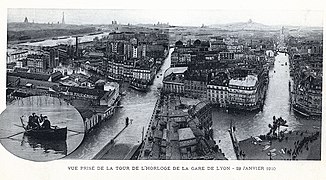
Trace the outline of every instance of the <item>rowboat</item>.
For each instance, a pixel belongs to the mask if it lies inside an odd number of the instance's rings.
[[[297,105],[298,104],[293,104],[293,108],[294,112],[295,112],[305,117],[309,117],[310,116],[309,112],[308,112],[303,108]]]
[[[66,140],[67,136],[67,127],[63,128],[59,128],[43,129],[25,129],[25,135],[34,137],[35,138],[45,140]]]
[[[144,80],[134,79],[130,82],[130,87],[136,90],[143,92],[147,92],[148,90],[148,82]]]
[[[60,128],[56,126],[52,126],[47,129],[37,128],[30,128],[30,127],[25,125],[23,122],[22,118],[19,119],[21,119],[22,127],[23,127],[25,131],[24,133],[26,136],[30,136],[36,138],[36,139],[47,140],[56,140],[54,141],[61,140],[66,140],[67,136],[67,127],[61,128]]]

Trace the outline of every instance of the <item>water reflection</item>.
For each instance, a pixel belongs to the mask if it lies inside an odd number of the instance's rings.
[[[60,99],[46,96],[33,96],[17,100],[7,106],[5,110],[0,117],[0,140],[5,149],[17,156],[26,159],[36,161],[47,161],[62,158],[76,149],[82,141],[84,137],[84,124],[82,118],[77,110],[66,102]],[[59,128],[67,127],[68,129],[66,141],[41,140],[25,135],[20,119],[22,117],[24,124],[27,124],[28,118],[32,113],[36,113],[38,115],[42,114],[47,117],[51,121],[51,125],[61,127]]]
[[[288,130],[313,130],[320,129],[321,125],[321,121],[318,117],[314,119],[310,118],[304,118],[293,113],[290,103],[289,85],[288,84],[291,79],[288,66],[284,66],[285,62],[289,65],[288,58],[284,53],[280,53],[276,58],[274,68],[269,71],[270,80],[265,103],[263,110],[257,113],[249,112],[231,112],[229,113],[222,109],[215,109],[213,112],[213,119],[214,139],[229,159],[236,159],[233,149],[229,133],[226,131],[229,129],[231,120],[236,128],[237,140],[243,140],[248,138],[251,136],[257,136],[262,134],[266,134],[269,130],[268,125],[272,123],[273,116],[280,117],[288,121]]]
[[[28,143],[28,144],[33,150],[38,149],[42,149],[44,153],[47,153],[54,152],[57,154],[61,154],[65,156],[67,155],[67,144],[65,140],[54,141],[42,140],[38,139],[34,137],[24,135],[23,138],[22,145],[24,145],[24,143]]]

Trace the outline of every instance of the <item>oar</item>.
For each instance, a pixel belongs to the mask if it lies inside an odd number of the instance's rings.
[[[19,139],[13,138],[7,138],[14,141],[16,141],[23,142],[21,141],[25,142],[27,141]]]
[[[25,128],[21,125],[13,124],[16,125],[14,126]]]
[[[85,132],[81,132],[73,130],[67,129],[67,131],[73,132],[79,134],[81,134]],[[58,126],[50,126],[54,128],[58,128]]]
[[[79,134],[81,134],[85,132],[80,132],[68,129],[66,130]]]
[[[75,136],[80,134],[78,133],[74,134],[68,136],[70,137]]]
[[[24,133],[25,131],[21,132],[20,132],[10,136],[1,138],[0,139],[7,139],[20,134]]]

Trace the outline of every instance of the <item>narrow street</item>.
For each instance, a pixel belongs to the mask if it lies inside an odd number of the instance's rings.
[[[103,159],[123,159],[133,147],[141,142],[142,132],[143,127],[147,127],[157,99],[159,95],[158,91],[162,86],[163,75],[166,69],[170,66],[172,49],[171,49],[168,56],[165,61],[160,70],[155,77],[153,84],[148,92],[144,93],[128,88],[125,96],[122,97],[121,104],[124,107],[118,109],[112,118],[102,124],[87,135],[86,136],[83,142],[78,149],[65,158],[91,159],[118,133],[125,127],[125,120],[128,116],[130,120],[130,124],[115,140],[113,147],[104,155]]]
[[[288,130],[299,130],[320,129],[321,125],[321,121],[300,117],[294,114],[290,106],[289,82],[291,78],[289,74],[289,61],[288,56],[283,53],[281,53],[276,56],[274,68],[270,69],[269,76],[270,80],[265,103],[263,110],[257,113],[245,112],[228,113],[221,109],[217,109],[213,110],[213,122],[214,138],[217,143],[225,154],[228,159],[237,159],[234,153],[230,136],[227,130],[229,129],[231,120],[233,120],[233,125],[237,128],[235,133],[239,141],[249,138],[251,136],[255,136],[265,134],[269,131],[268,124],[271,124],[273,116],[280,117],[288,121]]]

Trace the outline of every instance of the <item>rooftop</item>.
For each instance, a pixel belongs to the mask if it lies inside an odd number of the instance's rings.
[[[210,104],[210,101],[206,100],[204,101],[202,101],[197,104],[196,105],[194,108],[194,113],[196,113],[200,111],[201,109]]]
[[[229,81],[229,85],[232,86],[251,87],[255,86],[258,80],[257,76],[253,75],[248,75],[244,78],[233,78]]]
[[[179,139],[179,141],[183,141],[193,139],[195,139],[195,136],[191,129],[192,128],[181,128],[183,129],[178,129]]]
[[[7,49],[7,53],[10,55],[15,55],[28,53],[28,51],[26,50],[21,50],[11,49]]]
[[[31,73],[26,72],[7,72],[8,77],[9,76],[13,76],[23,78],[37,80],[44,81],[48,81],[50,79],[50,75],[48,74]]]
[[[182,74],[189,68],[187,67],[171,67],[173,68],[169,68],[165,71],[164,76],[164,77],[168,77],[167,76],[173,73],[176,74]]]
[[[85,88],[72,86],[68,88],[68,91],[71,92],[85,94],[96,96],[99,98],[102,98],[106,92],[106,91],[98,89],[95,89]]]
[[[27,72],[30,70],[28,68],[22,67],[24,68],[16,67],[14,70],[14,72]]]
[[[171,74],[168,76],[164,77],[164,81],[167,82],[168,82],[183,83],[184,81],[184,76],[180,74]]]

